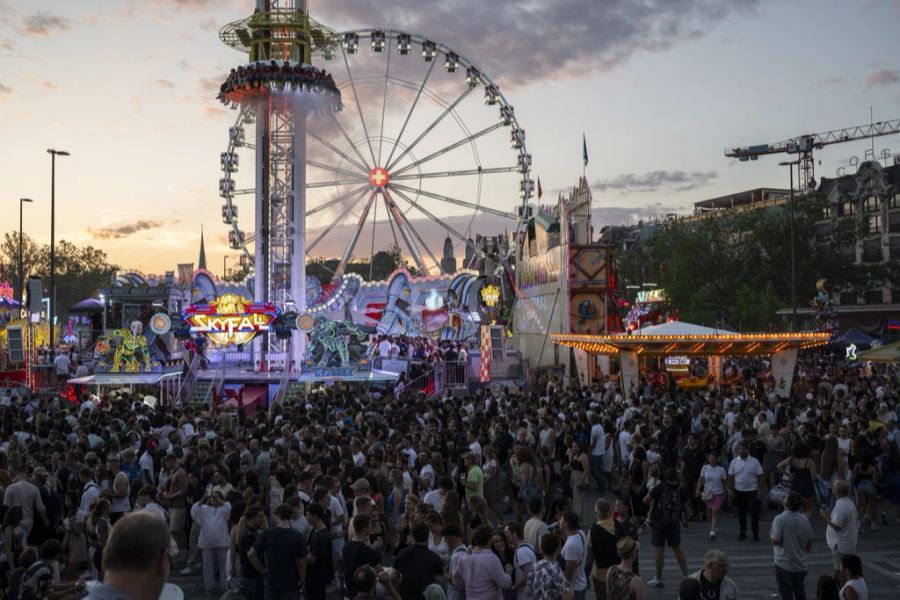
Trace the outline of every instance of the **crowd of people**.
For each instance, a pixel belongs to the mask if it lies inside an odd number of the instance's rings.
[[[220,87],[218,99],[224,103],[239,101],[243,96],[269,90],[282,91],[330,92],[334,99],[336,111],[341,109],[341,94],[331,74],[323,70],[303,64],[272,60],[268,62],[260,61],[237,67],[231,70],[226,80]]]
[[[740,591],[728,574],[730,558],[715,546],[723,533],[723,510],[736,513],[738,540],[773,543],[774,583],[783,599],[804,598],[812,542],[828,544],[836,572],[818,583],[825,598],[868,599],[856,541],[870,530],[900,522],[900,446],[897,366],[854,365],[814,353],[801,360],[789,400],[776,395],[766,362],[733,363],[739,384],[685,392],[649,373],[630,394],[609,377],[585,387],[544,380],[522,392],[483,390],[459,397],[388,396],[330,389],[315,390],[296,402],[247,415],[237,411],[212,414],[194,407],[148,406],[124,392],[71,405],[5,394],[0,406],[0,491],[2,495],[2,586],[9,598],[56,600],[83,595],[83,580],[97,578],[113,588],[131,568],[151,581],[142,593],[126,580],[131,598],[142,599],[170,572],[157,564],[164,531],[170,533],[173,568],[184,574],[202,573],[204,590],[242,594],[247,600],[339,597],[405,600],[583,600],[591,589],[598,600],[642,600],[646,587],[674,586],[681,598],[736,600]],[[709,540],[700,572],[689,572],[680,533],[690,521],[707,524]],[[663,582],[666,547],[671,548],[684,579]],[[381,340],[408,352],[442,353],[440,346],[421,347],[417,340]],[[134,541],[143,526],[150,549],[121,551],[122,539]],[[649,543],[654,570],[643,574],[637,566]],[[770,531],[760,531],[763,510],[775,515]],[[594,506],[585,506],[591,488],[601,493]]]

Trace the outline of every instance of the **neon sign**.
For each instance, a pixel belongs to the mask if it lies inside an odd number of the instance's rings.
[[[480,293],[482,301],[487,307],[492,308],[496,305],[500,298],[500,288],[492,284],[482,288]]]
[[[5,282],[0,283],[0,298],[8,300],[13,300],[14,292],[13,288],[9,283],[4,281]]]
[[[649,303],[666,302],[666,294],[664,289],[653,289],[651,290],[645,290],[637,292],[637,303]]]
[[[234,345],[247,343],[259,333],[269,331],[278,314],[277,308],[273,304],[254,303],[236,294],[224,294],[209,304],[193,305],[184,311],[184,320],[190,324],[190,332],[204,334],[216,345]]]

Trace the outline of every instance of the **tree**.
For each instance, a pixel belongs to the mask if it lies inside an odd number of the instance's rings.
[[[94,296],[101,287],[110,286],[119,267],[110,263],[105,252],[91,246],[78,247],[64,239],[56,244],[55,284],[56,288],[56,304],[55,311],[60,321],[66,320],[69,306],[88,297]],[[25,277],[36,276],[41,278],[45,293],[49,290],[50,280],[50,245],[38,245],[26,235],[22,237],[24,247],[23,260]],[[14,280],[17,272],[18,250],[18,232],[5,233],[0,249],[0,266],[5,277],[10,277]]]
[[[772,208],[751,210],[689,222],[677,221],[667,225],[640,246],[615,258],[623,285],[639,285],[648,281],[659,282],[683,320],[714,325],[727,325],[748,330],[763,330],[775,325],[777,308],[791,306],[791,254],[790,215],[787,204]],[[810,195],[796,198],[794,219],[797,305],[803,307],[814,293],[816,280],[826,277],[833,289],[852,289],[860,293],[892,281],[900,281],[900,261],[856,265],[853,252],[847,252],[864,233],[862,220],[838,219],[828,231],[817,229],[828,199]]]
[[[0,246],[0,278],[13,284],[16,291],[16,300],[21,299],[21,295],[18,269],[19,251],[19,231],[5,233],[4,238]],[[37,243],[26,234],[22,236],[23,279],[26,283],[30,274],[34,274],[34,270],[38,261],[40,248]]]

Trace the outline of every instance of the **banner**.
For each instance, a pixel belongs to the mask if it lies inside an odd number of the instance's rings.
[[[480,339],[480,381],[483,383],[491,381],[491,354],[492,350],[491,333],[491,327],[488,325],[482,325]]]

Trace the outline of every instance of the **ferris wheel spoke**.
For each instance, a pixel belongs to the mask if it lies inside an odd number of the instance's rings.
[[[392,176],[396,176],[415,168],[427,162],[443,155],[476,139],[494,131],[504,126],[501,121],[482,130],[470,135],[431,154],[425,157],[407,165],[400,169],[392,173]]]
[[[307,183],[306,187],[307,189],[322,188],[334,186],[349,185],[354,185],[366,180],[362,177],[354,177],[356,178],[345,180],[337,180],[317,182]]]
[[[340,168],[313,160],[307,160],[307,165],[339,174],[364,180],[366,179],[366,175],[363,173]]]
[[[337,125],[350,145],[362,161],[361,163],[352,158],[344,152],[317,134],[311,131],[308,131],[308,135],[321,143],[326,147],[334,152],[346,161],[360,169],[361,172],[367,173],[370,169],[366,164],[366,162],[359,153],[339,123]]]
[[[465,236],[457,231],[432,213],[410,198],[394,186],[394,191],[409,204],[434,222],[440,227],[461,241],[467,247],[471,245],[470,240]],[[473,247],[474,252],[480,256],[484,256],[484,253],[479,249]]]
[[[380,125],[379,146],[378,159],[375,166],[381,165],[381,161],[384,137],[384,125],[386,113],[387,93],[389,81],[390,66],[392,53],[391,52],[391,47],[393,40],[393,36],[388,36],[387,55],[384,86],[383,94],[382,111]]]
[[[365,191],[369,189],[367,185],[366,188],[354,198],[354,202],[349,203],[341,213],[308,245],[306,249],[307,255],[320,243],[322,239],[332,231],[352,210],[355,206],[357,201],[365,196]]]
[[[417,266],[422,272],[427,274],[428,270],[420,252],[414,241],[410,236],[411,228],[408,221],[399,209],[388,191],[385,188],[382,192],[389,215],[393,218],[404,242],[410,251]]]
[[[359,100],[355,84],[344,47],[341,44],[342,54],[353,94],[368,147],[369,148],[373,164],[376,163],[375,155],[367,128],[361,104]]]
[[[404,190],[412,194],[416,194],[424,196],[440,201],[471,209],[493,215],[514,220],[518,218],[515,214],[484,206],[443,195],[395,183],[391,183],[388,187]]]
[[[466,98],[473,88],[467,87],[465,91],[461,94],[445,109],[443,113],[439,116],[409,145],[401,152],[393,162],[389,162],[387,169],[389,171],[398,163],[423,139],[448,115],[453,112],[456,106]]]
[[[357,224],[334,273],[333,279],[338,281],[343,274],[367,221],[368,215],[377,194],[377,190],[372,190],[362,212],[357,220]]]
[[[329,200],[320,205],[305,212],[305,217],[308,217],[340,202],[348,198],[348,197],[360,195],[363,191],[369,188],[369,185],[364,185]]]
[[[482,168],[463,170],[436,172],[428,173],[410,174],[390,177],[392,181],[450,177],[474,175],[479,175],[496,174],[517,172],[518,166],[510,167]]]
[[[437,268],[440,269],[440,262],[436,257],[429,246],[422,237],[416,228],[412,227],[409,221],[408,216],[409,208],[406,212],[400,211],[404,222],[414,237],[425,250],[429,257]],[[389,196],[390,194],[389,190],[385,190],[383,193]],[[392,198],[390,203],[395,204]]]
[[[386,162],[390,163],[404,133],[411,117],[434,68],[437,61],[432,60],[428,70],[423,80],[418,89],[417,93],[409,110],[399,133],[396,138],[390,152]]]

